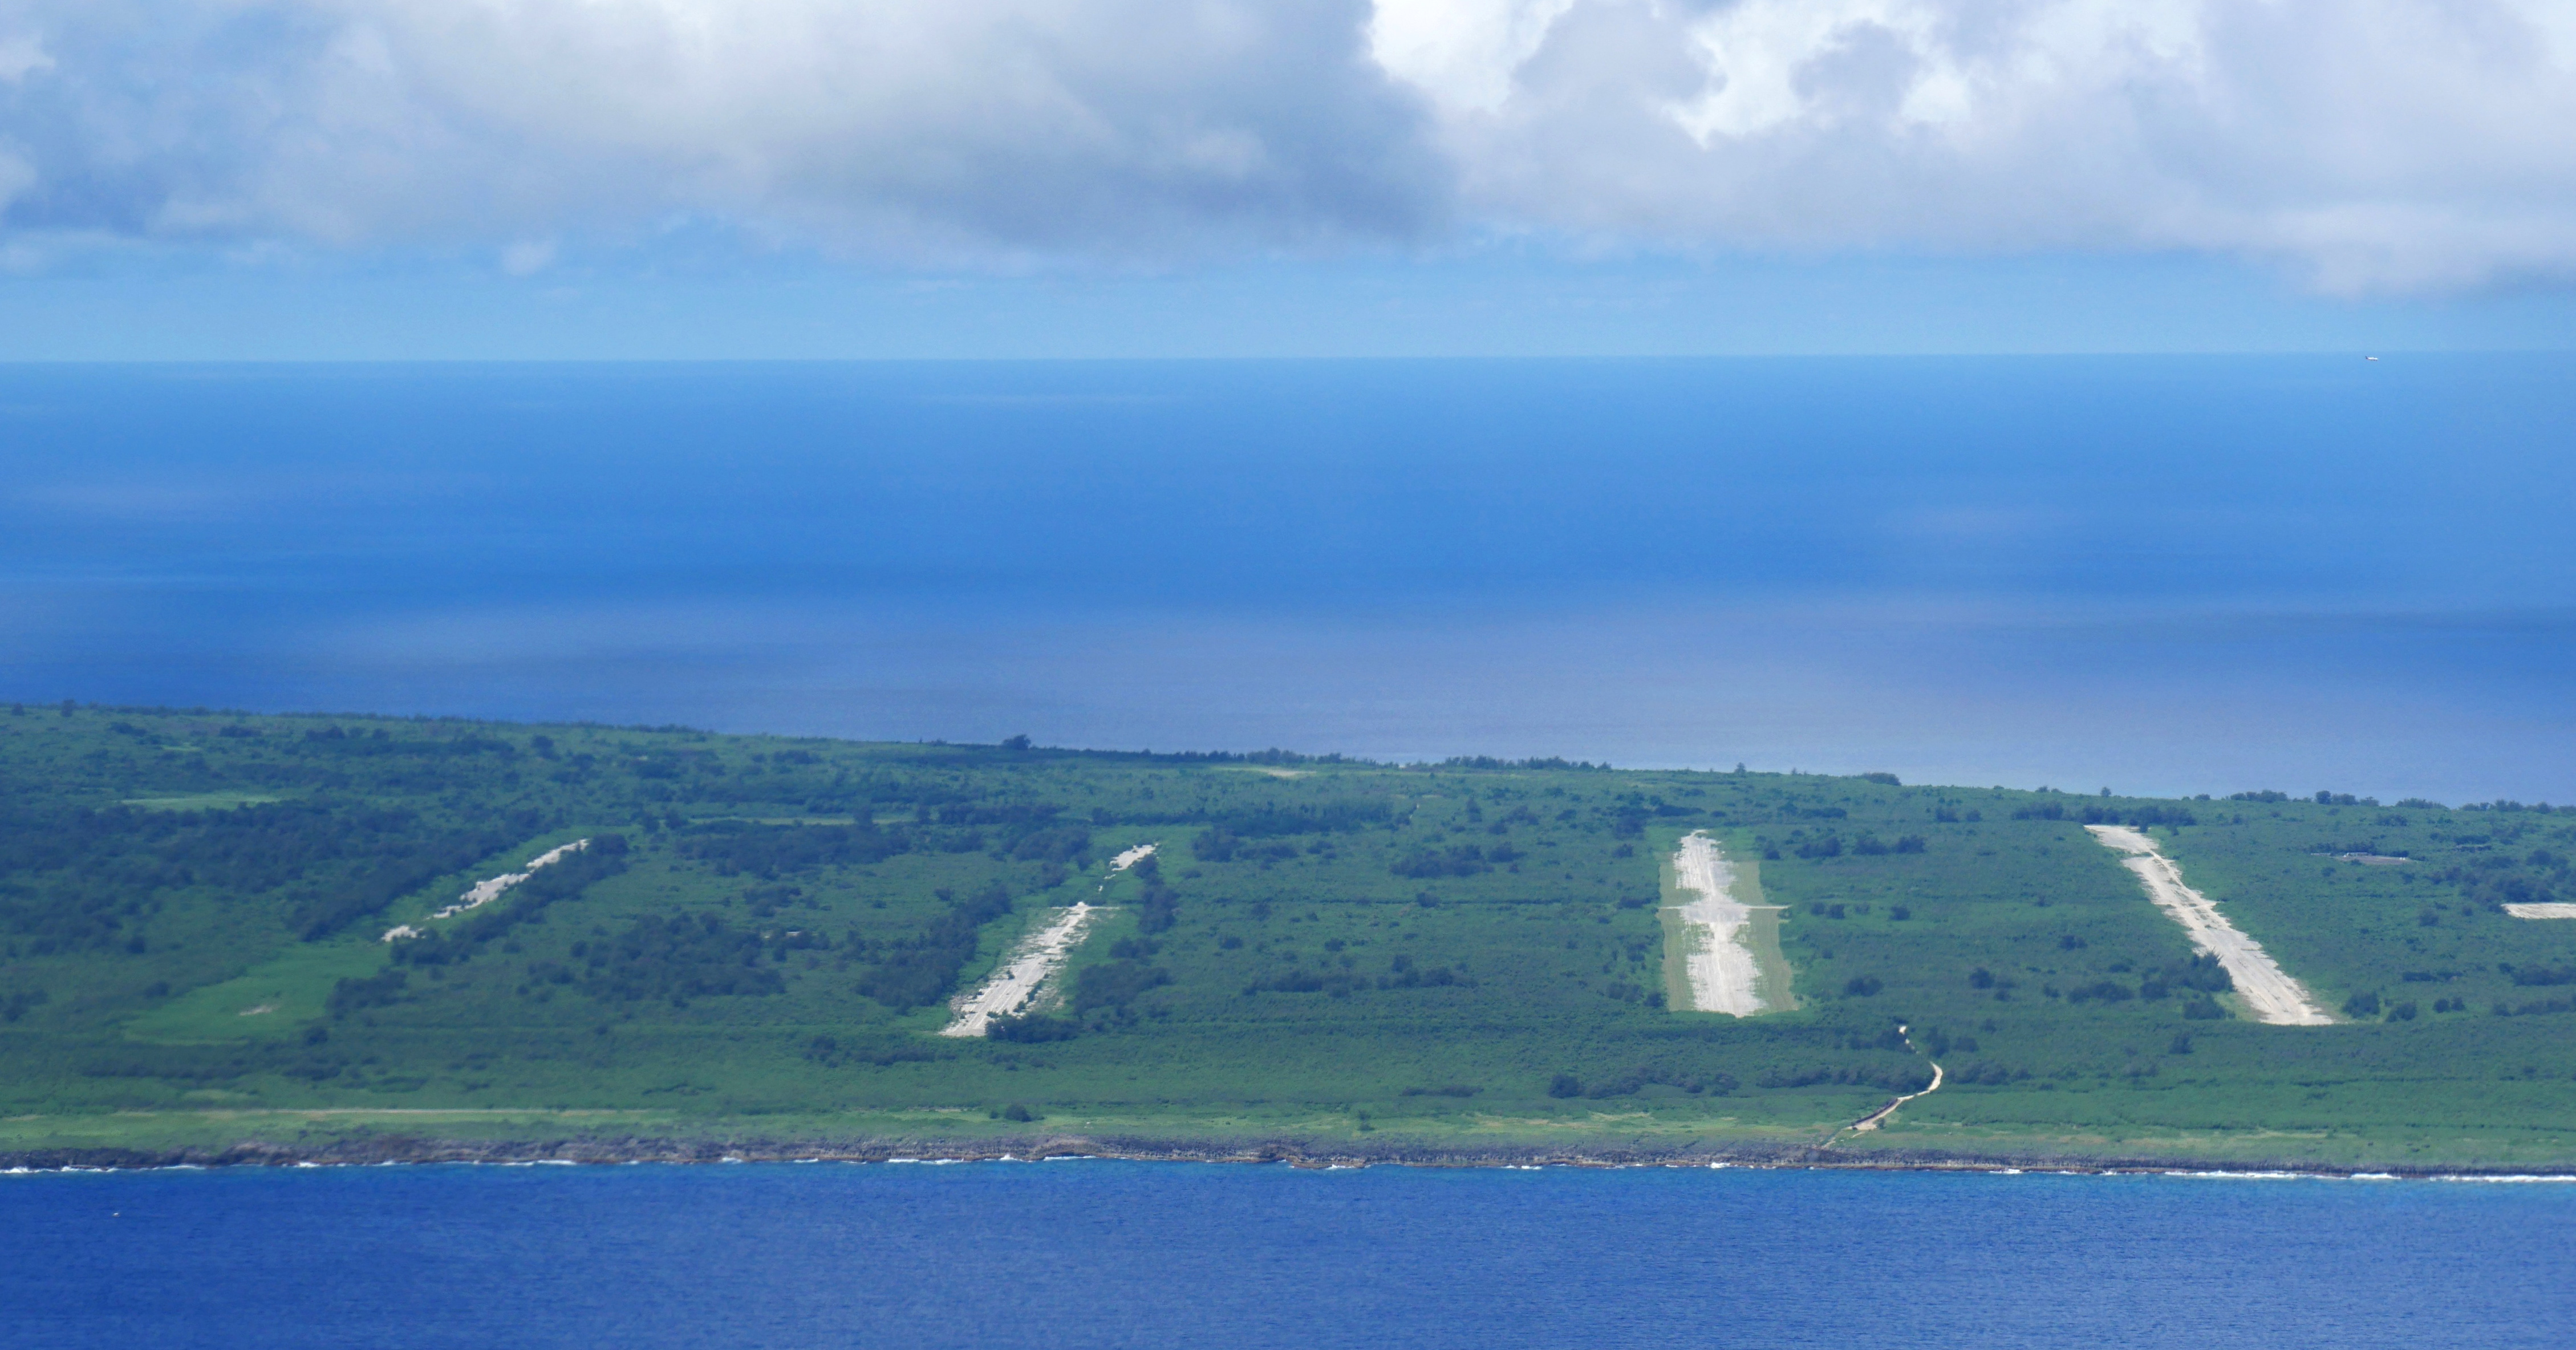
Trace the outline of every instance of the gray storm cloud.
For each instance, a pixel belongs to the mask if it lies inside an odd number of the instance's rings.
[[[718,221],[758,237],[890,262],[1147,261],[1443,242],[1519,232],[1653,248],[1836,251],[2200,250],[2275,259],[2330,291],[2433,291],[2576,274],[2576,5],[2562,0],[1717,0],[940,0],[0,0],[0,226],[19,255],[104,240],[220,247],[488,246],[508,271],[544,270],[559,239],[643,238],[677,220]]]

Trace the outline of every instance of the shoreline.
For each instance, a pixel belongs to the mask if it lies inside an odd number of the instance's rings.
[[[1618,1170],[1652,1168],[1894,1172],[2008,1175],[2142,1175],[2258,1179],[2514,1181],[2576,1183],[2576,1164],[2497,1166],[2384,1163],[2327,1165],[2312,1159],[2216,1160],[2146,1154],[1920,1150],[1840,1151],[1824,1145],[1757,1145],[1573,1150],[1538,1147],[1439,1148],[1386,1144],[1332,1144],[1283,1138],[1194,1142],[1042,1133],[977,1141],[883,1138],[837,1141],[740,1139],[722,1140],[568,1138],[546,1141],[496,1142],[395,1137],[335,1140],[316,1148],[252,1141],[219,1148],[45,1148],[0,1151],[0,1175],[238,1169],[469,1165],[506,1166],[581,1166],[821,1163],[919,1165],[1076,1160],[1290,1166],[1319,1169],[1372,1167]]]

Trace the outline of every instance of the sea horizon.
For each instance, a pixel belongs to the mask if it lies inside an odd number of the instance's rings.
[[[2264,788],[2458,800],[2576,798],[2576,722],[2554,690],[2576,642],[2576,559],[2548,504],[2565,499],[2565,355],[2411,357],[2203,356],[0,367],[0,412],[21,450],[0,565],[18,641],[0,663],[0,698],[663,724],[866,739],[1037,740],[1118,749],[1289,749],[1391,760],[1549,756],[1641,767],[1758,767],[2179,796]]]

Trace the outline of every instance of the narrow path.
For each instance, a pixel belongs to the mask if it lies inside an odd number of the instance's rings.
[[[1935,1061],[1928,1061],[1934,1071],[1933,1079],[1925,1088],[1913,1093],[1900,1095],[1883,1107],[1848,1127],[1851,1132],[1858,1133],[1875,1131],[1902,1106],[1911,1101],[1939,1090],[1945,1078],[1944,1068]],[[1908,1049],[1921,1053],[1911,1040],[1908,1026],[1901,1023],[1898,1027],[1899,1035],[1905,1036]]]
[[[2177,865],[2162,854],[2153,838],[2136,829],[2109,825],[2090,825],[2083,827],[2107,847],[2123,854],[2123,865],[2139,877],[2152,901],[2184,928],[2194,947],[2218,960],[2256,1021],[2270,1025],[2330,1025],[2333,1020],[2301,984],[2288,975],[2259,944],[2231,924],[2205,895],[2185,884]]]

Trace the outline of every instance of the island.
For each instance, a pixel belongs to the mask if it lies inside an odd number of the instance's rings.
[[[0,709],[0,1164],[24,1167],[303,1162],[1138,1157],[1389,1163],[2305,1169],[2532,1174],[2576,1170],[2576,810],[2501,800],[2463,806],[2260,789],[2186,799],[1900,783],[1894,775],[1632,770],[1554,760],[1389,764],[1285,752],[1177,754],[718,734],[694,729],[106,707],[65,702]]]

